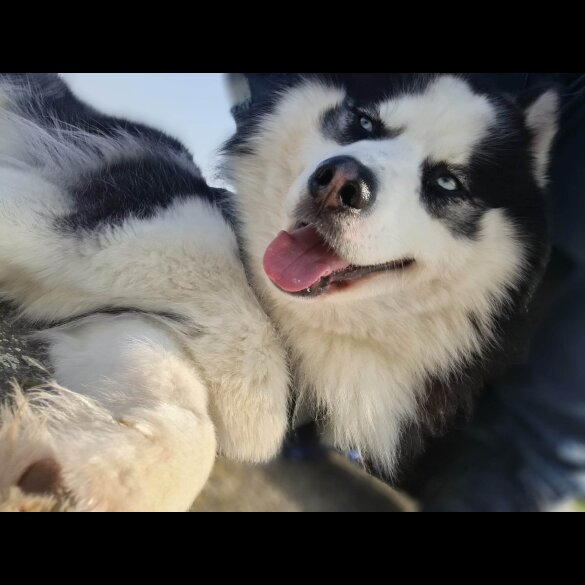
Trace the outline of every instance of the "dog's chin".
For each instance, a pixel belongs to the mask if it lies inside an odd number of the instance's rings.
[[[365,285],[374,278],[383,274],[398,272],[402,273],[415,263],[414,258],[408,257],[395,259],[382,263],[367,265],[358,265],[345,260],[317,229],[312,225],[301,225],[289,231],[281,231],[266,249],[263,261],[264,272],[274,287],[288,296],[301,299],[312,299],[340,294]]]

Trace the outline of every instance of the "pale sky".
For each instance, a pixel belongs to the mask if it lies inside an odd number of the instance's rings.
[[[156,127],[179,139],[190,149],[208,181],[213,185],[220,185],[214,175],[216,158],[215,152],[222,142],[230,136],[235,128],[229,112],[229,105],[221,73],[63,73],[63,77],[78,96],[95,107],[107,113],[124,117]]]

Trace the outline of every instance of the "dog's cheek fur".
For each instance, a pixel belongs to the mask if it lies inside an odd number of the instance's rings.
[[[298,305],[295,312],[279,307],[274,313],[293,350],[298,373],[299,403],[313,407],[315,413],[324,413],[329,435],[340,448],[358,447],[364,458],[373,460],[388,475],[392,475],[405,430],[410,427],[421,433],[436,432],[445,428],[440,419],[447,419],[461,408],[465,408],[472,396],[473,385],[469,383],[458,392],[442,392],[449,401],[438,408],[439,385],[460,383],[468,369],[483,358],[490,345],[499,343],[495,315],[504,314],[516,274],[522,271],[523,251],[509,223],[500,213],[485,216],[484,227],[485,237],[475,251],[473,261],[478,262],[473,279],[467,277],[469,266],[463,264],[457,272],[452,266],[448,286],[439,281],[428,283],[411,276],[404,286],[388,289],[388,300],[370,299],[319,307],[319,313]],[[411,287],[418,291],[415,314],[409,292]],[[510,230],[510,238],[501,238],[502,230]],[[473,382],[479,384],[482,379],[476,377]]]

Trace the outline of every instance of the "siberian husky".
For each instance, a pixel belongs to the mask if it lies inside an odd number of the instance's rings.
[[[558,95],[548,90],[519,100],[496,94],[468,75],[340,75],[240,74],[228,76],[237,131],[224,147],[222,167],[236,194],[207,186],[188,152],[179,142],[149,127],[103,115],[78,100],[58,76],[6,74],[0,78],[0,290],[36,328],[47,345],[55,386],[24,395],[17,391],[0,416],[0,486],[6,507],[24,508],[41,497],[41,508],[92,510],[186,510],[207,479],[217,451],[243,461],[263,461],[277,454],[288,425],[303,413],[318,420],[325,436],[340,449],[356,448],[364,459],[391,476],[404,452],[420,446],[426,436],[442,431],[454,414],[465,410],[495,364],[508,359],[549,256],[545,194],[548,159],[557,124]]]

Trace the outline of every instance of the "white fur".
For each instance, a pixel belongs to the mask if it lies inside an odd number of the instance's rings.
[[[72,445],[59,444],[54,453],[62,466],[66,485],[83,507],[112,510],[186,510],[206,481],[215,457],[215,438],[212,424],[207,411],[207,389],[195,370],[181,354],[178,344],[162,326],[143,317],[104,317],[86,321],[49,334],[51,360],[55,367],[55,377],[64,385],[87,397],[106,413],[109,418],[99,425],[97,416],[92,416],[92,422],[72,421],[72,430],[67,423],[60,423],[55,430],[62,442],[71,441]]]
[[[217,209],[197,198],[177,199],[175,203],[148,220],[129,219],[121,225],[68,235],[55,224],[74,207],[67,191],[69,168],[91,168],[90,156],[102,145],[80,141],[81,146],[62,143],[61,125],[48,133],[14,111],[14,103],[4,97],[5,110],[0,109],[0,295],[18,302],[22,314],[33,319],[65,319],[103,308],[125,307],[178,315],[178,320],[153,316],[117,317],[97,315],[45,332],[57,383],[66,388],[46,402],[42,395],[30,401],[31,417],[19,419],[17,435],[0,436],[0,466],[13,470],[3,476],[1,487],[8,489],[36,458],[53,457],[62,468],[66,486],[82,510],[186,509],[203,485],[215,455],[215,447],[228,456],[249,461],[263,461],[277,453],[287,426],[288,369],[279,338],[249,287],[240,261],[235,236]],[[127,145],[115,141],[107,146],[113,161]],[[17,411],[4,411],[2,421],[12,429]]]
[[[3,471],[0,488],[5,489],[14,484],[31,464],[48,457],[54,459],[60,467],[65,489],[74,501],[78,510],[95,511],[169,510],[178,511],[187,509],[207,479],[215,457],[215,439],[213,426],[207,412],[207,390],[192,367],[183,359],[167,332],[141,318],[121,318],[111,317],[88,321],[48,334],[57,379],[75,389],[76,393],[56,387],[18,397],[13,408],[2,412],[0,436],[0,459]]]
[[[59,466],[65,489],[79,511],[181,511],[187,509],[207,478],[215,457],[215,441],[212,424],[204,411],[204,388],[194,388],[190,372],[183,371],[174,363],[165,363],[165,355],[152,350],[141,357],[149,362],[143,380],[159,365],[172,369],[172,378],[167,381],[194,394],[199,391],[203,403],[196,408],[184,408],[177,405],[144,399],[114,415],[100,403],[58,387],[40,390],[20,397],[12,407],[4,407],[0,414],[0,459],[2,466],[0,493],[8,491],[32,464],[47,458],[55,460]],[[147,365],[140,360],[131,365],[135,367]],[[122,385],[116,392],[125,390]]]
[[[526,111],[526,118],[527,124],[533,135],[532,150],[534,158],[534,169],[535,175],[540,185],[546,185],[548,178],[548,170],[551,147],[558,127],[559,97],[556,91],[547,91],[538,97],[535,102],[528,107]]]
[[[309,81],[287,92],[251,139],[253,154],[228,156],[226,166],[238,196],[239,213],[244,222],[243,236],[250,261],[250,273],[266,308],[283,333],[292,356],[300,402],[321,416],[338,447],[358,447],[363,454],[375,458],[388,472],[393,469],[402,429],[417,417],[425,379],[431,374],[446,379],[485,349],[468,316],[477,315],[482,338],[491,339],[492,316],[499,311],[522,273],[525,252],[515,227],[501,210],[491,210],[484,215],[477,240],[460,238],[425,210],[419,195],[420,165],[426,159],[464,165],[475,145],[498,120],[490,101],[474,93],[463,80],[449,76],[436,79],[421,94],[400,96],[381,103],[379,113],[387,126],[401,130],[400,136],[385,140],[365,140],[342,147],[324,136],[319,126],[323,112],[344,100],[344,92]],[[382,273],[340,293],[309,299],[291,297],[274,287],[262,270],[262,257],[270,241],[282,230],[290,229],[295,220],[293,212],[305,191],[308,178],[324,159],[343,154],[352,155],[374,171],[380,183],[374,211],[354,221],[336,237],[335,248],[349,263],[368,265],[409,257],[417,261],[404,272]]]
[[[4,226],[0,236],[0,288],[9,297],[19,299],[22,312],[33,318],[64,318],[73,313],[82,314],[102,307],[129,306],[147,311],[167,311],[184,317],[187,325],[177,328],[183,336],[182,342],[194,360],[200,362],[213,389],[211,400],[214,409],[225,394],[234,398],[217,411],[218,422],[224,430],[225,443],[220,439],[222,450],[234,457],[261,459],[269,458],[278,447],[286,425],[287,373],[284,356],[273,329],[248,286],[238,255],[234,236],[218,211],[200,199],[181,200],[149,221],[130,219],[121,226],[79,236],[59,236],[50,227],[47,216],[34,214],[36,201],[29,197],[36,185],[45,207],[59,212],[60,195],[56,192],[51,204],[50,193],[24,174],[22,192],[26,197],[0,207],[0,223]],[[248,426],[247,416],[255,423]]]
[[[15,215],[0,214],[0,224],[11,230],[0,250],[0,278],[5,295],[21,299],[23,312],[32,316],[64,316],[66,309],[81,313],[103,306],[132,306],[143,310],[172,311],[186,320],[182,324],[159,318],[146,328],[146,317],[116,322],[113,318],[99,317],[81,320],[81,324],[48,332],[56,380],[69,389],[106,401],[109,412],[116,413],[134,405],[138,410],[146,399],[162,402],[144,413],[145,420],[161,418],[160,425],[178,426],[182,415],[187,426],[191,413],[162,406],[172,402],[166,394],[179,391],[163,387],[162,378],[199,365],[199,374],[186,381],[182,391],[200,397],[199,416],[207,416],[207,393],[221,453],[239,459],[255,461],[270,459],[279,448],[287,423],[287,397],[288,377],[285,358],[276,335],[249,288],[238,258],[233,235],[219,215],[199,200],[184,202],[148,222],[133,220],[106,233],[78,238],[57,237],[40,218],[35,218],[28,199],[23,224],[16,229]],[[193,466],[186,466],[183,477],[171,469],[164,471],[173,461],[166,455],[151,478],[136,477],[154,494],[157,488],[147,483],[159,477],[171,478],[183,492],[182,507],[188,507],[210,469],[199,460],[213,451],[209,438],[189,435],[185,430],[178,434],[186,444],[174,443],[168,450],[189,449],[193,464],[201,470],[196,474]],[[121,351],[118,337],[122,335],[158,344],[157,349],[149,349],[140,378],[131,378],[132,359]],[[120,500],[105,507],[148,507],[155,509],[178,504],[179,500],[149,502],[112,485],[112,493],[119,493]],[[170,349],[161,340],[171,331],[180,352],[163,369],[164,353]],[[128,448],[128,460],[122,462],[130,467],[142,458],[139,445]],[[95,445],[88,438],[87,450],[78,456],[87,458]],[[22,245],[10,246],[8,236],[21,239]],[[39,244],[29,240],[26,234],[36,234]],[[113,467],[117,450],[110,455]],[[59,462],[66,463],[58,448]],[[158,435],[157,441],[164,442],[164,436]],[[156,325],[168,333],[160,334]],[[129,431],[116,429],[125,436]]]
[[[67,311],[83,313],[104,306],[130,306],[140,309],[172,312],[183,317],[184,324],[162,319],[164,326],[174,334],[182,353],[169,368],[199,366],[200,377],[194,378],[188,388],[195,393],[209,393],[210,411],[217,433],[219,450],[230,457],[251,461],[267,460],[277,452],[287,426],[287,398],[288,376],[285,357],[275,332],[248,287],[243,269],[239,262],[234,236],[218,213],[199,200],[182,201],[150,221],[130,220],[120,227],[84,237],[58,237],[41,217],[35,217],[30,198],[22,206],[0,207],[0,221],[7,239],[0,246],[0,286],[8,297],[21,299],[22,311],[30,316],[64,317]],[[70,389],[92,396],[101,382],[114,398],[108,408],[114,411],[127,403],[138,404],[150,393],[162,392],[159,378],[149,374],[135,384],[114,375],[117,367],[121,375],[130,367],[128,356],[122,356],[115,342],[118,329],[110,318],[85,319],[76,329],[69,326],[67,336],[59,330],[47,334],[51,342],[51,356],[57,381]],[[203,486],[194,476],[183,483],[193,497],[192,486]],[[18,209],[27,210],[21,217],[15,215]],[[128,321],[121,328],[131,333]],[[165,395],[158,395],[158,400],[166,401]]]

